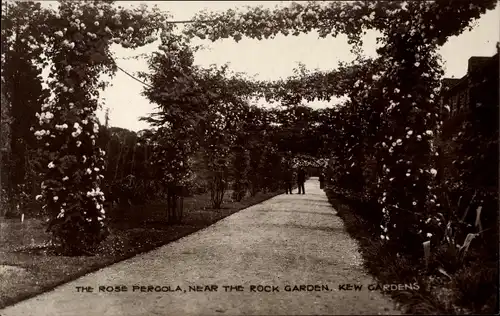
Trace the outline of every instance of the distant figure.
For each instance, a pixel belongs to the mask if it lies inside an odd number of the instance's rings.
[[[321,171],[319,176],[320,188],[321,189],[325,188],[324,187],[324,185],[325,175],[323,171]]]
[[[284,172],[284,182],[286,193],[287,194],[292,194],[292,189],[293,175],[293,171],[291,167],[289,166],[288,165]]]
[[[305,170],[301,167],[300,167],[297,174],[298,193],[299,194],[305,194],[305,186],[304,186],[306,174],[305,175]]]

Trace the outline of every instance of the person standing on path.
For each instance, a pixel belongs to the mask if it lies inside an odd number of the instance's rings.
[[[320,189],[323,189],[324,187],[325,175],[323,171],[324,170],[320,170],[319,180],[320,184]]]
[[[289,166],[287,166],[284,172],[284,182],[286,193],[287,194],[292,194],[292,189],[293,175],[293,171],[291,167]]]
[[[305,186],[304,186],[306,174],[305,176],[305,170],[302,168],[304,167],[299,167],[299,169],[297,173],[298,194],[305,194]]]

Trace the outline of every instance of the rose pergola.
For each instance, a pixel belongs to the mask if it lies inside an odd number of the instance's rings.
[[[335,36],[342,33],[347,35],[355,53],[359,52],[361,37],[367,29],[379,30],[383,35],[379,40],[383,46],[378,49],[379,57],[375,60],[363,60],[360,56],[353,64],[329,73],[309,73],[283,81],[260,85],[261,93],[269,100],[282,100],[289,104],[297,104],[303,100],[328,100],[333,96],[349,95],[350,102],[341,111],[339,124],[332,141],[333,148],[332,152],[336,157],[338,171],[347,176],[343,183],[365,177],[365,183],[351,192],[379,202],[383,218],[381,239],[398,242],[404,238],[408,248],[415,247],[413,236],[420,234],[427,238],[433,235],[424,224],[431,218],[437,218],[441,206],[436,195],[435,167],[438,154],[433,140],[440,128],[437,100],[442,72],[436,50],[451,36],[459,34],[474,19],[495,6],[495,1],[486,1],[479,4],[453,1],[427,1],[403,3],[386,1],[370,2],[358,1],[345,3],[339,2],[320,3],[311,1],[306,3],[293,3],[289,6],[272,10],[256,7],[248,8],[244,11],[229,10],[221,13],[205,12],[198,14],[185,31],[186,35],[214,41],[224,38],[232,38],[238,42],[243,36],[256,39],[271,38],[280,33],[284,35],[296,35],[314,30],[322,37]],[[406,217],[412,227],[396,227],[396,223],[404,223]],[[374,169],[371,175],[366,175],[363,170]]]
[[[155,8],[123,9],[109,1],[79,2],[61,1],[58,9],[45,9],[33,4],[31,8],[36,12],[39,37],[28,38],[32,51],[44,51],[39,62],[51,65],[49,89],[52,95],[45,100],[37,117],[39,124],[34,133],[43,149],[44,179],[40,198],[51,217],[49,228],[71,251],[91,251],[106,235],[106,214],[103,207],[104,195],[101,188],[105,152],[95,144],[99,126],[95,114],[100,89],[105,85],[98,80],[101,73],[112,74],[118,69],[109,47],[114,42],[131,49],[161,39],[160,51],[149,59],[151,74],[141,75],[149,83],[143,93],[160,109],[147,119],[156,126],[154,161],[168,185],[182,185],[189,177],[191,156],[197,148],[204,148],[206,165],[213,173],[213,196],[219,196],[233,165],[239,170],[234,176],[241,188],[243,174],[254,187],[258,181],[251,176],[273,179],[276,175],[264,175],[269,168],[278,170],[284,159],[275,138],[284,127],[280,114],[252,109],[251,97],[262,97],[289,107],[300,105],[303,101],[330,100],[337,96],[347,96],[349,101],[332,111],[314,111],[316,125],[307,128],[312,134],[322,132],[324,145],[319,150],[321,158],[329,157],[333,184],[347,194],[378,203],[381,214],[381,238],[388,242],[403,242],[409,249],[429,238],[437,238],[428,222],[444,211],[438,197],[435,136],[440,132],[437,98],[442,74],[437,49],[450,37],[461,33],[474,19],[495,6],[496,1],[488,0],[479,3],[445,0],[441,1],[417,1],[406,3],[390,1],[317,2],[297,3],[271,10],[252,6],[242,11],[204,12],[196,15],[181,35],[174,35],[174,24],[170,23],[166,14]],[[188,41],[195,37],[214,41],[228,37],[238,41],[242,38],[268,39],[280,34],[291,36],[316,31],[320,37],[346,34],[357,58],[353,63],[329,72],[300,72],[284,81],[260,82],[220,69],[203,69],[194,65],[193,48]],[[362,35],[369,29],[380,31],[378,58],[371,60],[364,59],[360,53]],[[2,39],[14,36],[2,28]],[[230,157],[234,148],[241,149],[237,157]],[[10,53],[2,51],[2,59],[7,60]]]

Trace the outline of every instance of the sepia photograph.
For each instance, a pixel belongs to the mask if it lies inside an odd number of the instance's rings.
[[[0,252],[0,316],[405,315],[499,315],[499,186],[500,6],[497,0],[329,1],[208,1],[6,0],[1,2]]]

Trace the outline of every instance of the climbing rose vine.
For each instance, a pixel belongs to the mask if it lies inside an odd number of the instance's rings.
[[[104,160],[105,152],[96,145],[96,138],[100,128],[95,113],[98,106],[99,89],[104,88],[104,84],[98,80],[101,73],[113,74],[116,68],[110,48],[111,43],[118,43],[125,47],[138,47],[154,40],[153,35],[165,26],[165,18],[157,8],[148,11],[144,6],[133,10],[129,10],[114,6],[111,2],[65,2],[60,3],[58,9],[47,11],[44,30],[45,34],[44,53],[48,62],[52,64],[49,77],[49,85],[52,95],[42,107],[41,113],[37,113],[39,125],[34,132],[43,149],[44,180],[41,185],[43,193],[36,198],[43,201],[43,208],[50,216],[49,229],[62,244],[67,252],[90,252],[107,236],[106,213],[103,206],[105,198],[100,186],[103,178]]]

